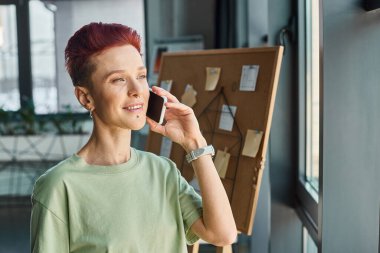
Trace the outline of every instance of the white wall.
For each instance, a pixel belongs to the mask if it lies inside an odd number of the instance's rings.
[[[203,35],[206,49],[214,48],[215,32],[215,4],[216,0],[190,0],[147,0],[147,30],[146,32],[148,36],[147,43],[148,57],[152,57],[154,46],[154,41],[158,39],[170,38],[183,36],[196,35]]]

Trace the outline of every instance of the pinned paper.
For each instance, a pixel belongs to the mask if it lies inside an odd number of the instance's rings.
[[[163,156],[169,158],[170,156],[171,151],[172,147],[172,141],[168,138],[164,136],[165,137],[162,137],[161,145],[160,150],[160,156]]]
[[[172,80],[162,80],[160,83],[160,87],[169,92],[171,91],[172,84]]]
[[[214,162],[216,168],[218,173],[221,178],[225,178],[229,162],[230,158],[230,153],[227,152],[227,149],[223,150],[225,151],[217,150],[217,151]]]
[[[185,93],[182,95],[181,100],[182,103],[190,107],[193,107],[196,103],[196,97],[197,93],[196,90],[194,90],[193,86],[189,84],[188,83],[185,89]]]
[[[207,91],[211,91],[215,90],[216,87],[218,82],[221,70],[221,68],[217,67],[207,67],[206,70],[206,79],[205,90]]]
[[[220,129],[228,131],[232,131],[233,127],[234,119],[235,113],[236,115],[237,106],[232,106],[224,105],[223,104],[220,118],[219,127]],[[228,109],[229,107],[230,109],[230,110]]]
[[[247,132],[243,149],[242,154],[243,155],[255,158],[259,149],[263,133],[264,132],[260,131],[248,129]]]
[[[255,91],[258,73],[259,71],[259,65],[243,65],[241,76],[240,85],[240,91]]]

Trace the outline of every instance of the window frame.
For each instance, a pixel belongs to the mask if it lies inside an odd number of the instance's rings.
[[[29,15],[29,1],[17,1],[16,8],[17,30],[18,51],[19,53],[18,57],[19,61],[19,82],[20,98],[20,102],[21,108],[28,105],[28,100],[33,99],[32,88],[32,80],[31,51],[30,38]]]

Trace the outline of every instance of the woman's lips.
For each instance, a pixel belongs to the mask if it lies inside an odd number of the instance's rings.
[[[123,109],[128,111],[131,112],[140,112],[142,111],[144,106],[143,107],[143,103],[138,103],[140,104],[133,104],[123,107]]]

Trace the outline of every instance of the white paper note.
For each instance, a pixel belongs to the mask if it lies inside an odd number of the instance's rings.
[[[235,113],[236,115],[237,106],[229,106],[230,110],[228,109],[228,105],[224,105],[223,104],[220,118],[219,127],[220,129],[228,131],[232,131],[233,127],[234,119]],[[232,116],[231,114],[232,111]],[[230,111],[231,109],[231,113]]]
[[[240,85],[240,91],[255,91],[258,73],[259,71],[259,65],[243,65],[241,76]]]

